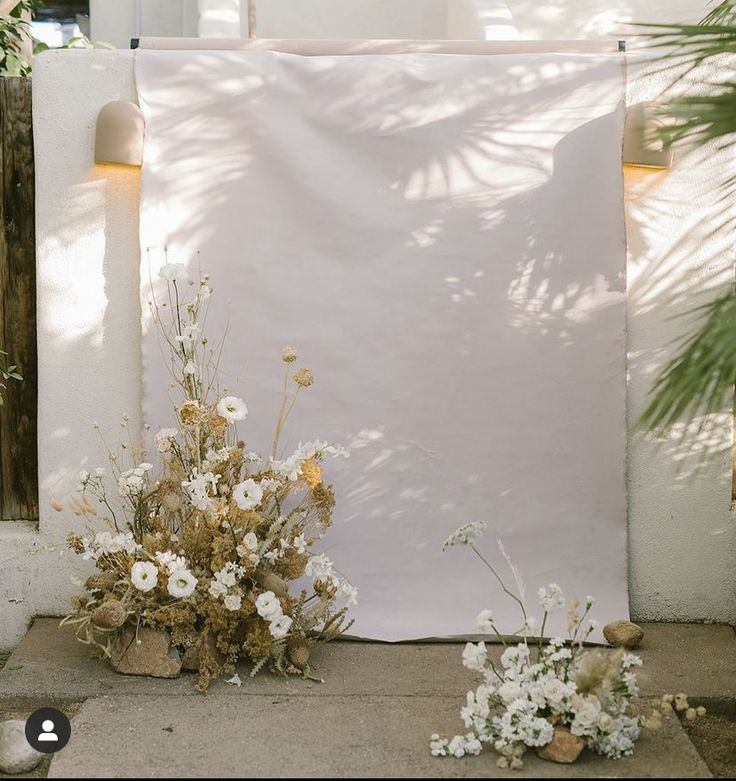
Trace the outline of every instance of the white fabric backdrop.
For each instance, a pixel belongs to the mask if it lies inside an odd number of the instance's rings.
[[[491,606],[508,629],[519,626],[514,607],[469,551],[441,551],[443,539],[465,520],[486,519],[491,528],[481,547],[496,563],[495,538],[499,536],[526,577],[531,603],[538,587],[554,580],[572,594],[596,594],[601,621],[627,616],[625,453],[625,253],[621,161],[625,59],[617,55],[536,54],[469,56],[426,54],[312,57],[276,53],[138,51],[135,74],[147,126],[142,180],[141,241],[156,267],[167,244],[170,258],[211,272],[217,303],[207,329],[216,336],[229,316],[230,330],[223,362],[231,392],[245,397],[251,412],[244,430],[249,448],[267,452],[279,403],[282,344],[294,343],[318,380],[302,397],[284,444],[321,437],[348,445],[353,456],[327,465],[338,496],[335,524],[324,548],[362,592],[353,633],[384,640],[473,634],[475,613]],[[168,376],[144,317],[144,415],[153,427],[169,423]],[[150,278],[145,251],[141,278]]]

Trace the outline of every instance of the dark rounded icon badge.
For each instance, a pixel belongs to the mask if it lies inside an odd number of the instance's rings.
[[[25,729],[26,738],[31,747],[40,752],[48,754],[54,753],[64,748],[67,744],[71,735],[71,725],[69,719],[59,710],[52,708],[41,708],[32,713],[26,722]]]

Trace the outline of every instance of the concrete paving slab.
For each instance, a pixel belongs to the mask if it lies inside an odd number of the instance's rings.
[[[459,698],[386,696],[258,697],[239,689],[237,696],[210,695],[196,698],[169,696],[106,696],[88,700],[72,721],[72,739],[66,748],[53,758],[49,774],[51,778],[128,777],[379,777],[503,778],[520,774],[497,769],[495,752],[461,760],[432,758],[427,741],[433,731],[452,734],[462,726],[458,718]],[[586,752],[575,765],[564,767],[543,761],[530,754],[524,776],[541,778],[672,777],[707,778],[710,773],[674,717],[661,732],[641,738],[635,757],[613,763]]]
[[[319,648],[315,658],[317,673],[325,679],[324,685],[295,678],[284,679],[266,674],[245,682],[250,693],[256,695],[289,694],[293,696],[374,695],[460,696],[474,684],[475,676],[460,665],[460,643],[389,644],[340,641]],[[46,697],[58,699],[77,700],[106,694],[127,695],[196,695],[189,673],[174,680],[159,680],[117,675],[105,661],[90,658],[89,649],[75,640],[71,629],[59,628],[57,619],[37,619],[0,673],[0,697]],[[638,651],[644,660],[639,682],[644,696],[653,696],[684,691],[694,698],[736,697],[736,633],[728,626],[645,624],[645,641]],[[239,691],[221,681],[213,685],[211,692],[233,695]],[[240,677],[246,680],[249,667],[243,666]]]

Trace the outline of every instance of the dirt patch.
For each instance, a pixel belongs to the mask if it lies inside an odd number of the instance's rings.
[[[715,777],[728,778],[736,778],[736,704],[719,704],[703,702],[708,708],[708,713],[703,717],[692,722],[682,721],[687,734]]]
[[[15,719],[25,720],[36,710],[43,707],[55,707],[71,719],[77,713],[83,702],[65,700],[61,701],[57,700],[20,698],[0,698],[0,721]],[[44,778],[48,775],[48,771],[52,756],[43,759],[39,765],[31,772],[24,774],[9,775],[0,772],[0,778]]]

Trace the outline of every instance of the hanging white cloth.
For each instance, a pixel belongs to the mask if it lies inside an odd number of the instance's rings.
[[[467,550],[442,551],[442,542],[460,523],[484,518],[491,528],[480,547],[502,569],[494,538],[499,537],[525,576],[533,615],[537,588],[555,580],[573,596],[597,595],[600,620],[627,616],[625,453],[625,246],[621,163],[624,81],[623,56],[565,53],[475,55],[422,54],[306,57],[276,52],[140,50],[136,58],[136,76],[146,127],[141,209],[141,244],[156,265],[166,244],[171,259],[211,273],[215,299],[207,330],[217,337],[229,317],[229,332],[221,364],[230,392],[245,397],[251,412],[243,430],[250,448],[267,454],[280,398],[280,347],[293,342],[317,379],[300,397],[284,446],[319,437],[349,446],[352,458],[325,465],[339,502],[324,550],[361,590],[353,634],[388,641],[473,634],[475,614],[492,607],[504,628],[518,629],[518,615],[482,565]],[[144,311],[144,414],[151,426],[170,425],[169,381]],[[549,629],[563,634],[564,614]],[[142,279],[150,276],[144,251]]]

